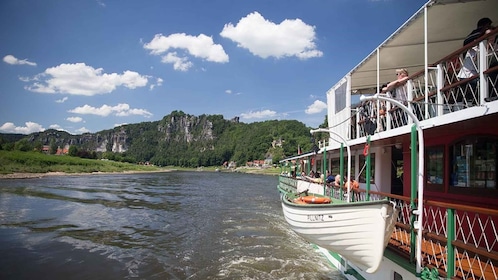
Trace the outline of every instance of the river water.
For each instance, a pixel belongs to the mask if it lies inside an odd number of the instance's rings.
[[[0,180],[0,279],[344,279],[320,253],[289,229],[283,217],[277,189],[278,178],[274,176],[218,172],[169,172],[163,173],[72,176],[57,176],[34,179]]]

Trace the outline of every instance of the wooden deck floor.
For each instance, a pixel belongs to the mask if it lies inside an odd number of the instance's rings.
[[[468,279],[491,280],[497,280],[498,278],[496,274],[498,270],[497,262],[493,262],[493,259],[489,262],[482,261],[482,259],[488,259],[484,256],[478,259],[477,258],[473,258],[474,254],[460,254],[455,255],[455,276],[451,279]],[[424,238],[422,242],[422,252],[424,265],[430,268],[434,267],[438,269],[441,276],[445,277],[447,276],[446,271],[447,260],[446,245],[433,240]],[[410,233],[398,228],[393,233],[390,241],[387,247],[409,260],[410,258]]]

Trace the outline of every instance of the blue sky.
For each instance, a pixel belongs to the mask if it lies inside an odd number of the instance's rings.
[[[221,114],[228,120],[237,116],[245,123],[268,120],[298,120],[311,127],[316,127],[323,122],[326,114],[326,91],[391,34],[426,2],[418,0],[282,0],[278,1],[258,0],[237,1],[229,0],[111,0],[82,0],[76,1],[54,0],[2,0],[0,6],[0,132],[27,134],[53,128],[75,134],[105,130],[119,125],[159,120],[176,109],[192,115]]]

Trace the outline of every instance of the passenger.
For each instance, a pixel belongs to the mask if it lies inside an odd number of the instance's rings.
[[[359,189],[359,183],[355,180],[354,179],[350,181],[352,182],[351,185],[351,190],[358,189]],[[349,185],[349,182],[346,182],[345,184],[345,188],[347,189]]]
[[[463,43],[463,47],[464,46],[473,42],[482,36],[491,32],[494,28],[492,25],[492,23],[491,19],[487,18],[481,18],[477,23],[477,28],[472,31],[465,39]]]
[[[330,183],[334,182],[335,178],[334,177],[329,170],[328,172],[327,170],[327,174],[326,183]]]
[[[407,96],[408,98],[406,83],[408,79],[408,71],[405,69],[397,69],[396,72],[397,79],[389,83],[384,87],[382,89],[382,93],[384,93],[391,92],[392,98],[393,98],[399,101],[405,105],[407,104]]]
[[[387,86],[382,89],[382,93],[391,92],[391,97],[398,101],[404,105],[408,105],[408,90],[406,84],[408,80],[408,71],[405,69],[397,69],[395,73],[396,73],[397,79],[387,84]],[[391,127],[398,127],[407,124],[407,116],[405,112],[400,109],[392,112],[394,114],[391,120]]]
[[[478,48],[478,44],[467,51],[464,58],[461,69],[458,74],[458,78],[463,79],[469,78],[473,76],[478,75],[477,62]],[[492,21],[488,18],[481,18],[477,24],[477,28],[472,31],[465,39],[463,43],[464,46],[472,43],[482,36],[491,32],[494,27],[492,25]],[[477,83],[477,81],[474,82]]]
[[[336,187],[340,187],[341,185],[341,177],[339,174],[335,176],[334,185]]]

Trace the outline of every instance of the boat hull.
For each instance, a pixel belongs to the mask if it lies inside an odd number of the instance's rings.
[[[382,259],[385,248],[394,228],[397,212],[392,203],[386,200],[377,201],[345,203],[337,200],[331,204],[296,204],[284,194],[282,198],[282,205],[284,216],[287,222],[294,231],[308,241],[326,249],[339,254],[363,270],[369,273],[375,272],[378,268]]]

